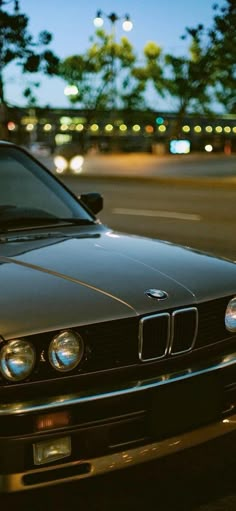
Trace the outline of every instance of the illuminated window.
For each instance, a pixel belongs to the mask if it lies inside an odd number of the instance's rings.
[[[84,127],[84,125],[80,123],[76,125],[76,130],[80,132],[83,131]]]
[[[161,125],[164,123],[164,119],[161,117],[157,117],[156,120],[156,124]]]
[[[9,121],[7,125],[8,130],[10,131],[14,131],[16,129],[16,125],[13,121]]]
[[[109,132],[113,131],[113,126],[111,124],[107,124],[105,127],[105,129],[108,133]]]
[[[65,124],[69,125],[72,121],[72,118],[67,116],[64,116],[60,118],[60,122],[61,124]]]
[[[56,146],[57,145],[62,145],[62,144],[70,142],[72,140],[72,136],[68,134],[56,134],[55,139]]]
[[[189,132],[191,128],[190,127],[189,125],[184,125],[182,128],[183,131],[187,133],[188,132]]]
[[[52,125],[48,123],[46,123],[43,128],[45,132],[51,131],[52,127]]]
[[[32,117],[24,117],[21,119],[21,123],[22,125],[33,124],[33,125],[37,123],[37,119],[36,118],[31,116]]]
[[[146,128],[145,129],[146,133],[153,133],[154,129],[152,125],[148,125],[144,127]]]
[[[206,146],[205,144],[205,151],[210,153],[211,152],[213,151],[213,146],[211,144],[207,144]]]
[[[26,125],[26,130],[29,131],[33,131],[34,129],[34,124],[30,123]]]
[[[91,131],[95,132],[99,130],[99,128],[98,124],[95,124],[95,123],[91,125],[90,128]]]
[[[188,140],[171,140],[170,145],[170,152],[173,154],[186,154],[190,153],[190,141]]]
[[[132,130],[135,132],[139,132],[141,128],[140,125],[136,124],[134,126],[133,124]]]

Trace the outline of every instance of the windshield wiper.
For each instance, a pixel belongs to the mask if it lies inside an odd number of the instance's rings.
[[[67,239],[90,238],[99,238],[101,234],[97,233],[74,233],[68,234],[57,232],[47,232],[42,233],[9,235],[4,235],[0,236],[0,244],[13,243],[18,243],[34,241],[45,239]]]
[[[4,219],[0,217],[0,229],[2,232],[10,230],[20,228],[18,229],[23,229],[31,227],[36,228],[48,226],[49,224],[51,228],[54,224],[56,226],[66,224],[76,225],[80,226],[87,225],[92,225],[95,223],[93,220],[81,218],[68,218],[46,217],[41,216],[37,217],[31,217],[20,216],[12,218],[4,218]]]
[[[56,221],[59,222],[63,222],[72,224],[77,225],[92,225],[96,222],[93,220],[82,218],[57,218]]]

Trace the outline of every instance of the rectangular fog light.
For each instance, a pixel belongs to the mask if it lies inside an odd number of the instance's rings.
[[[71,452],[71,437],[64,437],[62,438],[55,438],[48,441],[42,442],[37,443],[33,445],[34,465],[40,465],[45,464],[51,462],[70,456]]]

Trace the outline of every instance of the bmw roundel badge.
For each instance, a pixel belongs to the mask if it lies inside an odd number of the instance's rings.
[[[146,290],[145,293],[149,298],[152,298],[158,300],[164,300],[168,298],[168,293],[162,290],[156,289],[148,289],[150,290]]]

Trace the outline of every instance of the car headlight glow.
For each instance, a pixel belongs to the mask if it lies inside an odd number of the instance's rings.
[[[80,173],[82,170],[82,166],[84,162],[84,160],[83,156],[79,155],[73,157],[70,162],[70,169],[75,173]]]
[[[57,173],[63,173],[66,169],[68,165],[67,161],[64,157],[60,156],[56,156],[54,159],[54,165],[55,163]]]
[[[236,297],[235,297],[231,299],[227,306],[225,316],[225,325],[227,330],[231,332],[236,332]]]
[[[64,372],[70,371],[77,367],[83,356],[84,350],[84,343],[81,337],[76,333],[72,331],[68,330],[60,333],[54,337],[50,344],[48,353],[50,362],[54,369],[59,371]]]
[[[35,362],[36,357],[34,348],[30,342],[19,339],[15,339],[8,342],[3,346],[0,352],[0,370],[3,376],[8,380],[13,382],[17,382],[23,380],[28,377],[34,368]]]

